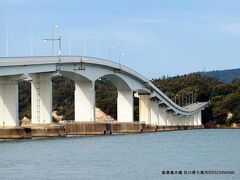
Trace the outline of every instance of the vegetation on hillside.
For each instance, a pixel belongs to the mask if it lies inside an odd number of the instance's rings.
[[[194,93],[195,101],[200,102],[209,101],[209,106],[203,113],[203,123],[206,124],[210,121],[214,121],[216,124],[225,125],[230,125],[233,123],[240,123],[240,80],[236,79],[230,83],[226,84],[212,77],[206,76],[202,74],[198,73],[194,73],[186,75],[167,78],[153,79],[152,82],[160,89],[165,93],[166,93],[174,100],[177,95],[181,94],[186,98],[190,91]],[[231,116],[227,115],[231,114]]]

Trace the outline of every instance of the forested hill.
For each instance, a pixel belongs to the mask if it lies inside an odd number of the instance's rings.
[[[240,124],[240,79],[236,79],[226,84],[213,77],[212,77],[198,73],[192,73],[190,74],[166,78],[153,79],[152,82],[173,100],[177,102],[175,103],[186,105],[191,101],[199,101],[197,102],[209,101],[209,106],[203,113],[203,122],[206,126],[210,121],[213,122],[213,127],[215,124],[229,126],[233,123]]]
[[[235,79],[238,78],[240,78],[240,68],[235,69],[223,70],[209,71],[204,73],[209,76],[214,77],[225,83],[229,83]]]

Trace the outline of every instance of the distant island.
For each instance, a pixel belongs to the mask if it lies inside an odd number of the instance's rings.
[[[195,102],[210,101],[209,107],[204,110],[202,114],[203,116],[203,124],[209,128],[239,128],[240,120],[240,69],[232,69],[234,70],[212,71],[203,73],[201,72],[172,77],[163,77],[150,80],[170,98],[178,104],[182,106],[186,106],[190,103]],[[64,116],[66,120],[74,120],[74,82],[67,78],[63,77],[53,78],[53,110]],[[106,79],[102,78],[101,81],[96,81],[96,107],[97,107],[106,114],[115,119],[117,118],[117,89]],[[26,117],[31,118],[31,97],[28,95],[31,94],[30,82],[19,82],[19,113],[20,119],[26,116]],[[134,99],[134,115],[136,122],[138,119],[138,103],[137,99]]]

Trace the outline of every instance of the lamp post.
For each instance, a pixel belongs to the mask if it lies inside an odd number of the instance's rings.
[[[121,56],[122,56],[126,55],[124,53],[120,53],[119,56],[119,66],[121,63]]]
[[[52,41],[52,44],[54,41],[58,41],[59,43],[59,52],[58,50],[59,61],[56,67],[57,74],[58,72],[60,75],[61,69],[61,36],[58,37],[60,38],[53,39],[55,38],[49,39],[44,39],[42,40],[46,42],[47,41]]]
[[[175,97],[175,102],[178,106],[179,105],[178,98],[178,94],[176,94]]]
[[[114,49],[114,46],[111,46],[109,49],[109,60],[111,60],[111,50]]]
[[[187,92],[186,97],[186,104],[187,106],[191,104],[191,92]]]
[[[184,93],[182,93],[182,108],[184,105]]]
[[[188,105],[192,104],[191,103],[191,92],[188,92],[188,98],[189,100]]]
[[[34,38],[33,40],[34,34],[34,26],[32,23],[31,28],[31,36],[30,41],[31,45],[30,48],[30,52],[31,56],[33,56],[33,52]]]
[[[198,90],[195,90],[195,92],[193,92],[193,96],[195,96],[193,98],[195,103],[197,103],[197,94]]]
[[[192,105],[194,102],[194,98],[193,100],[194,96],[193,94],[194,94],[192,90],[191,92],[191,100],[192,98],[191,103]]]
[[[54,39],[54,30],[60,26],[58,26],[56,25],[52,27],[52,39]],[[52,57],[54,54],[54,41],[52,41]]]
[[[10,56],[9,55],[9,27],[8,20],[7,18],[6,27],[6,57]]]
[[[46,42],[47,41],[52,41],[52,45],[54,41],[58,41],[59,43],[59,48],[58,55],[61,56],[61,36],[58,37],[60,38],[54,38],[56,39],[52,38],[51,39],[47,38],[42,40]]]

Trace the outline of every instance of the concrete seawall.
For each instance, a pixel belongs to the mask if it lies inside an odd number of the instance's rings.
[[[30,125],[26,126],[12,127],[4,127],[0,128],[0,139],[19,139],[40,138],[61,137],[65,137],[71,135],[79,135],[83,136],[94,135],[108,135],[116,133],[135,133],[158,132],[182,130],[201,129],[205,127],[201,126],[165,126],[149,125],[135,122],[131,123],[121,123],[115,122],[111,123],[101,122],[67,122],[69,123],[62,124]]]
[[[26,139],[31,138],[31,130],[30,128],[18,127],[4,127],[0,128],[0,139]]]

